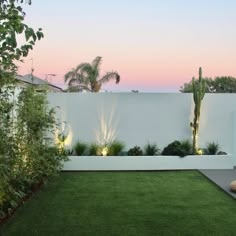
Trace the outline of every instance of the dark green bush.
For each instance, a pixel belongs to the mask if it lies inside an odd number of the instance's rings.
[[[85,143],[78,141],[75,145],[74,147],[75,153],[79,156],[83,155],[84,154],[86,150],[88,145]]]
[[[125,146],[123,142],[117,141],[115,141],[109,146],[108,151],[108,156],[116,156],[120,154],[123,150]]]
[[[153,143],[153,144],[148,143],[144,148],[144,155],[151,156],[159,155],[160,154],[160,150],[157,145],[158,144]]]
[[[220,151],[216,154],[219,155],[227,155],[227,153],[223,151]]]
[[[192,143],[188,140],[184,140],[181,142],[180,151],[181,153],[182,151],[182,156],[180,152],[180,155],[182,157],[188,155],[193,155],[193,148]]]
[[[138,146],[134,146],[133,148],[129,149],[128,154],[128,156],[142,156],[143,154],[143,153],[142,149]]]
[[[97,143],[94,143],[90,144],[89,148],[88,152],[89,150],[89,155],[91,156],[95,156],[99,155],[99,145],[95,144]]]
[[[163,149],[162,154],[163,155],[174,155],[179,156],[179,149],[181,145],[181,142],[179,141],[175,141],[169,144]]]
[[[212,142],[208,143],[207,142],[206,149],[206,153],[204,154],[209,155],[215,155],[219,152],[219,148],[220,148],[218,143]]]
[[[162,152],[162,156],[163,155],[169,156],[167,155],[174,156],[178,156],[183,157],[187,155],[191,155],[192,153],[192,144],[187,140],[181,142],[179,141],[175,141],[171,143],[164,148]]]

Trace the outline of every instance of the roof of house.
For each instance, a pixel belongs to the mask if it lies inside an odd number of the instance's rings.
[[[16,79],[29,84],[40,85],[47,85],[51,87],[53,87],[57,89],[62,91],[63,89],[55,85],[50,83],[46,80],[40,79],[40,78],[30,74],[28,74],[23,76],[21,75],[17,75]]]

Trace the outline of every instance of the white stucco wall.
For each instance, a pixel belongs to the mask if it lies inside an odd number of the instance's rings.
[[[76,143],[78,139],[87,142],[91,142],[96,141],[95,132],[99,129],[100,125],[99,121],[103,113],[108,120],[113,114],[112,125],[117,131],[117,139],[124,141],[127,150],[135,145],[144,146],[148,141],[157,143],[160,148],[162,148],[172,141],[177,140],[191,139],[191,130],[189,124],[193,117],[194,101],[193,103],[192,94],[170,93],[100,93],[96,94],[86,93],[56,93],[48,95],[50,105],[54,107],[58,106],[57,113],[60,121],[66,121],[70,130],[70,137],[68,144],[72,146]],[[234,137],[236,130],[236,116],[234,113],[236,110],[236,94],[206,94],[202,104],[199,135],[199,146],[204,147],[207,142],[218,142],[222,150],[232,154],[235,153],[234,147],[236,144],[236,136]]]

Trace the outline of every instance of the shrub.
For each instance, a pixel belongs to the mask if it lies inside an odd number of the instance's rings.
[[[123,142],[117,141],[115,141],[109,146],[108,151],[108,155],[111,156],[116,156],[120,154],[123,150],[125,146]]]
[[[181,144],[180,141],[175,141],[169,144],[163,149],[162,154],[163,155],[179,155],[179,148]]]
[[[87,144],[82,142],[78,141],[75,145],[74,149],[76,154],[79,156],[83,155],[87,148]]]
[[[164,148],[162,152],[162,156],[163,155],[169,156],[168,155],[184,157],[184,156],[192,154],[192,144],[187,140],[181,142],[179,141],[175,141],[171,143]]]
[[[89,155],[91,156],[95,156],[99,155],[99,145],[95,144],[97,143],[92,143],[91,145],[90,143],[89,150]]]
[[[89,155],[94,156],[116,156],[120,154],[123,150],[125,146],[123,142],[118,141],[114,141],[114,142],[108,145],[99,145],[95,143],[90,144],[88,152],[89,152]]]
[[[188,140],[184,140],[181,142],[180,151],[180,156],[182,157],[188,155],[192,155],[193,153],[193,148],[192,143]],[[182,156],[181,154],[182,151]]]
[[[160,150],[156,144],[152,144],[148,143],[144,148],[144,151],[145,155],[150,156],[154,156],[160,154]]]
[[[128,154],[128,156],[139,156],[143,155],[143,153],[142,149],[138,146],[134,146],[133,148],[129,149]]]
[[[223,151],[220,151],[216,154],[219,155],[227,155],[227,153]]]
[[[7,214],[11,214],[13,210],[18,204],[22,198],[32,191],[33,188],[46,179],[56,174],[62,167],[64,160],[67,160],[66,154],[62,150],[59,145],[54,143],[55,131],[56,126],[55,113],[54,109],[49,108],[46,94],[42,93],[38,94],[33,86],[31,86],[21,91],[15,104],[8,103],[4,104],[4,99],[0,99],[0,157],[0,218],[4,218]],[[0,98],[2,98],[2,94],[0,92]]]
[[[64,149],[64,153],[67,157],[68,156],[73,154],[73,149],[66,148]]]
[[[211,142],[207,144],[206,149],[206,154],[209,155],[216,155],[218,153],[220,146],[219,148],[219,144],[214,142]]]

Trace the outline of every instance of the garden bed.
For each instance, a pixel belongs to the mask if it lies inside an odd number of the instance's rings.
[[[135,171],[136,170],[179,170],[202,169],[233,169],[234,165],[233,163],[233,159],[231,155],[193,155],[189,156],[182,157],[176,156],[105,156],[69,156],[69,161],[65,162],[63,169],[65,171],[108,171],[110,170],[115,171],[124,170],[126,171],[131,170]]]
[[[29,200],[33,194],[40,190],[40,188],[44,185],[47,180],[46,179],[42,179],[42,180],[38,182],[38,183],[33,186],[32,187],[30,191],[23,197],[19,200],[15,208],[10,209],[9,207],[9,213],[2,217],[0,217],[0,225],[5,223],[6,222],[14,215],[18,208],[22,206],[25,202]]]

